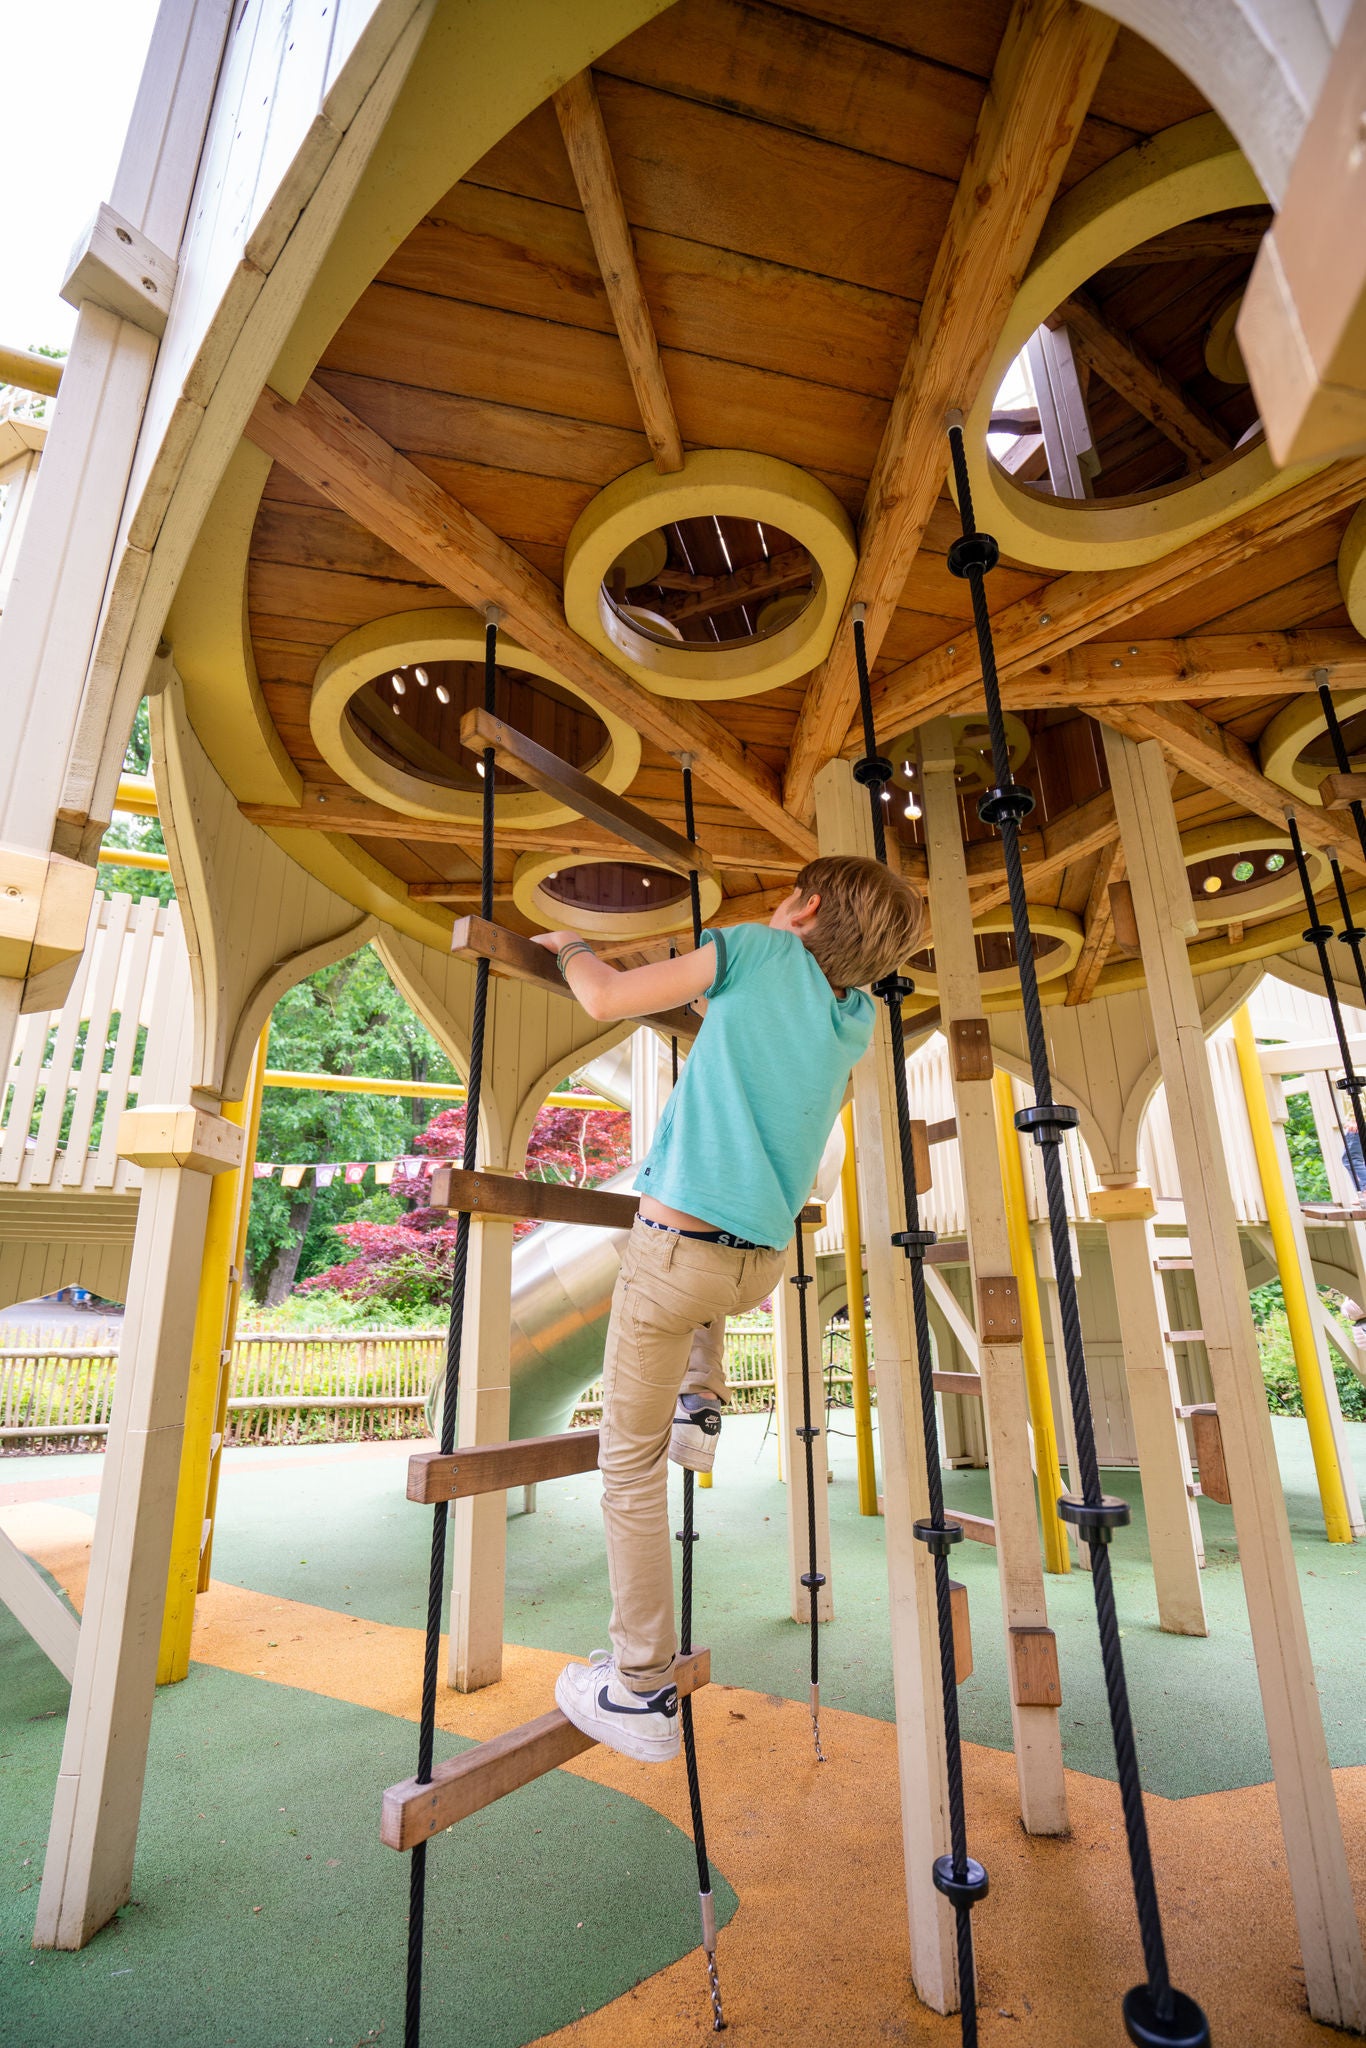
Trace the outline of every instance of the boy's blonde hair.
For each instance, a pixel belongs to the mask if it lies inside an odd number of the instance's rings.
[[[820,897],[813,928],[803,940],[835,987],[864,986],[898,969],[916,949],[923,923],[923,903],[918,891],[907,881],[871,858],[827,855],[805,865],[797,875],[794,887],[805,898]]]

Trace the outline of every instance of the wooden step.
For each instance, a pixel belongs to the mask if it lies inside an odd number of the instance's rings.
[[[610,830],[672,872],[715,875],[714,863],[702,847],[678,834],[538,743],[480,708],[465,712],[460,729],[461,743],[475,753],[492,750],[497,766],[518,780],[555,798],[586,818]]]
[[[582,1733],[557,1709],[435,1766],[431,1781],[422,1785],[411,1779],[389,1787],[383,1794],[380,1841],[393,1849],[405,1852],[595,1746],[594,1739]],[[676,1660],[674,1678],[680,1695],[691,1694],[710,1681],[710,1651],[704,1647]]]
[[[639,1196],[629,1193],[615,1192],[442,1166],[431,1175],[429,1205],[457,1213],[587,1225],[610,1229],[630,1229],[637,1215]]]
[[[1190,1343],[1203,1343],[1205,1335],[1202,1329],[1178,1329],[1165,1331],[1163,1340],[1170,1345]]]
[[[1189,1253],[1155,1257],[1153,1261],[1153,1267],[1156,1272],[1194,1271],[1193,1257]]]
[[[1366,1223],[1366,1202],[1356,1205],[1346,1205],[1338,1203],[1314,1203],[1301,1204],[1303,1216],[1317,1222],[1347,1222]]]
[[[578,1429],[552,1435],[481,1446],[465,1446],[449,1454],[438,1451],[416,1453],[409,1460],[406,1494],[410,1501],[429,1504],[493,1492],[597,1469],[599,1433],[596,1429]]]
[[[931,1146],[957,1139],[957,1121],[956,1116],[922,1126],[926,1134],[926,1143]]]
[[[1202,1495],[1224,1505],[1232,1505],[1219,1416],[1215,1404],[1199,1404],[1190,1410],[1194,1454]]]
[[[997,1541],[996,1526],[993,1519],[968,1514],[958,1510],[945,1508],[946,1520],[957,1522],[962,1528],[966,1539],[994,1547]]]
[[[981,1398],[982,1393],[982,1382],[979,1374],[968,1372],[935,1371],[932,1376],[935,1392]]]
[[[487,958],[493,974],[538,986],[573,1001],[572,993],[560,974],[553,955],[524,936],[474,915],[456,920],[452,931],[451,952],[457,957],[473,960]],[[701,1019],[689,1010],[680,1008],[652,1015],[647,1020],[655,1029],[691,1041],[701,1028]]]

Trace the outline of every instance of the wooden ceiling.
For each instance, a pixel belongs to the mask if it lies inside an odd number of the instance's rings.
[[[738,447],[778,456],[820,477],[858,522],[1010,12],[1000,0],[680,0],[598,62],[593,78],[667,389],[685,448]],[[501,142],[415,228],[342,323],[318,366],[316,382],[557,586],[573,522],[607,482],[651,459],[637,398],[554,107],[546,102]],[[304,779],[332,796],[328,818],[419,893],[471,891],[479,872],[471,843],[352,800],[312,745],[309,692],[320,656],[352,628],[391,613],[454,602],[450,591],[276,462],[252,537],[248,597],[252,645],[268,708]],[[1280,531],[1271,514],[1237,560],[1228,548],[1099,609],[1072,642],[1346,628],[1334,563],[1351,505],[1342,489]],[[1267,216],[1253,210],[1173,234],[1089,281],[1084,305],[1230,446],[1254,423],[1251,393],[1210,376],[1202,349],[1211,316],[1245,277]],[[1039,741],[1031,897],[1097,922],[1086,965],[1091,986],[1107,954],[1105,886],[1117,871],[1101,754],[1088,718],[1021,680],[1013,695]],[[932,510],[878,649],[873,681],[917,703],[970,621],[968,591],[945,566],[958,515],[945,495]],[[1062,191],[1139,140],[1208,110],[1193,87],[1136,36],[1118,32],[1059,180]],[[1195,459],[1100,370],[1082,335],[1079,350],[1102,467],[1098,497],[1176,483]],[[796,869],[799,853],[709,786],[699,769],[698,838],[716,855],[731,914],[755,914]],[[764,695],[705,707],[774,787],[781,787],[808,684],[805,678]],[[1044,612],[1054,575],[1007,561],[988,580],[1004,636],[1003,673],[1040,673],[1015,621]],[[671,825],[683,821],[677,761],[647,737],[631,797]],[[1204,693],[1203,717],[1251,743],[1287,698],[1269,682],[1264,695]],[[1185,770],[1175,786],[1183,821],[1237,816],[1249,803],[1214,773]],[[500,834],[496,880],[505,886],[529,835]],[[976,871],[984,902],[1001,896],[985,844]],[[898,820],[909,866],[915,868],[916,825]],[[961,684],[937,701],[973,702]],[[498,916],[525,928],[507,899]],[[964,836],[982,837],[969,805]]]

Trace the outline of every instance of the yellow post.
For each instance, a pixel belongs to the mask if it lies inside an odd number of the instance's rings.
[[[877,1516],[878,1506],[864,1300],[861,1221],[858,1195],[853,1103],[846,1103],[841,1115],[845,1149],[841,1173],[841,1186],[844,1232],[844,1259],[850,1333],[852,1393],[857,1461],[858,1502],[861,1516]]]
[[[234,1253],[238,1238],[239,1218],[252,1177],[252,1147],[246,1147],[240,1170],[215,1175],[210,1193],[185,1406],[185,1425],[173,1529],[171,1559],[157,1670],[157,1684],[177,1682],[187,1676],[205,1516],[212,1443],[227,1334]],[[265,1071],[259,1048],[246,1098],[222,1105],[223,1118],[240,1126],[247,1124],[252,1103],[259,1100],[259,1078]]]
[[[1049,1382],[1037,1278],[1029,1230],[1023,1170],[1014,1122],[1014,1102],[1011,1075],[999,1068],[992,1077],[998,1156],[1005,1204],[1009,1249],[1019,1292],[1023,1354],[1037,1478],[1041,1501],[1045,1570],[1059,1574],[1070,1572],[1070,1558],[1065,1529],[1055,1510],[1063,1488]]]
[[[1235,1044],[1253,1142],[1284,1299],[1328,1540],[1336,1543],[1353,1542],[1350,1521],[1326,1395],[1322,1382],[1310,1300],[1296,1245],[1251,1018],[1245,1004],[1233,1016]]]

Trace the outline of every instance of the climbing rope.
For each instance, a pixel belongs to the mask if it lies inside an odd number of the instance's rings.
[[[810,1712],[816,1761],[825,1762],[820,1735],[818,1598],[826,1577],[818,1571],[814,1443],[820,1431],[813,1426],[806,1293],[816,1277],[806,1272],[801,1216],[796,1224],[796,1272],[788,1282],[797,1290],[803,1414],[803,1424],[796,1432],[804,1447],[807,1506],[808,1567],[800,1582],[808,1589],[810,1606]]]
[[[716,1922],[697,1763],[692,1698],[686,1694],[678,1701],[697,1868],[702,1944],[706,1960],[714,2031],[723,2031],[725,2024],[716,1958]],[[675,1537],[683,1546],[680,1609],[680,1652],[686,1655],[692,1650],[693,1547],[700,1539],[694,1527],[695,1473],[686,1466],[683,1470],[683,1526]],[[691,758],[685,755],[682,767],[685,835],[690,842],[696,841]],[[694,868],[688,874],[694,949],[701,946],[701,915],[699,877]],[[672,1076],[676,1085],[679,1067],[678,1039],[671,1037]]]
[[[1201,2009],[1170,1982],[1121,1647],[1109,1552],[1112,1532],[1130,1521],[1128,1504],[1101,1491],[1081,1325],[1071,1254],[1061,1152],[1066,1132],[1079,1122],[1075,1108],[1054,1102],[1019,843],[1020,825],[1033,808],[1033,795],[1014,780],[1002,710],[984,577],[999,559],[996,539],[976,530],[960,416],[950,422],[949,437],[962,532],[947,554],[950,571],[969,584],[990,733],[994,784],[978,801],[978,815],[999,831],[1003,848],[1035,1103],[1015,1115],[1016,1128],[1030,1133],[1042,1152],[1064,1350],[1082,1489],[1080,1498],[1064,1494],[1058,1510],[1090,1547],[1093,1589],[1133,1887],[1147,1978],[1123,2000],[1123,2018],[1132,2042],[1151,2048],[1208,2048],[1209,2028]]]
[[[914,1524],[914,1533],[933,1558],[946,1757],[950,1852],[934,1859],[932,1884],[955,1908],[962,2048],[977,2048],[978,2032],[971,1910],[989,1890],[986,1868],[967,1854],[965,1806],[948,1555],[963,1534],[961,1526],[945,1519],[938,1449],[933,1364],[923,1259],[936,1234],[920,1227],[916,1176],[911,1141],[902,1002],[915,988],[910,978],[894,973],[873,985],[873,993],[887,1005],[905,1226],[891,1240],[909,1259],[929,1515]],[[853,632],[865,745],[865,756],[853,764],[854,777],[868,790],[876,858],[888,864],[882,794],[893,775],[893,765],[877,748],[865,641],[863,605],[855,604]]]
[[[448,1504],[442,1500],[433,1508],[433,1517],[416,1782],[429,1783],[432,1775],[440,1638],[444,1590]],[[441,1415],[440,1452],[448,1457],[454,1450],[464,1311],[467,1287],[471,1215],[463,1210],[457,1216]],[[420,2048],[427,1842],[421,1841],[411,1851],[404,2048]],[[475,1169],[490,962],[480,957],[476,968],[461,1167],[468,1173]],[[495,755],[490,747],[483,752],[481,917],[491,921],[493,910],[494,784]],[[489,607],[485,635],[484,710],[494,713],[498,611]]]
[[[1334,936],[1333,927],[1324,921],[1314,898],[1312,881],[1295,814],[1288,810],[1286,814],[1289,835],[1308,916],[1310,921],[1302,936],[1316,951],[1344,1071],[1343,1078],[1335,1084],[1351,1103],[1358,1137],[1366,1159],[1366,1113],[1362,1100],[1366,1078],[1356,1072],[1338,993],[1329,964],[1328,947]],[[1348,932],[1353,930],[1346,893],[1334,861],[1341,903]]]

